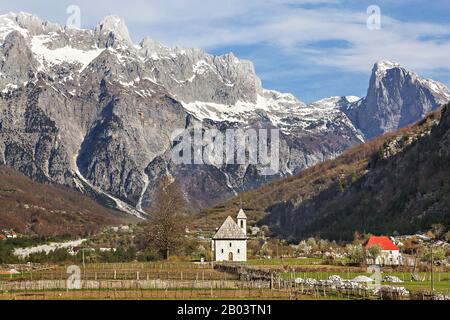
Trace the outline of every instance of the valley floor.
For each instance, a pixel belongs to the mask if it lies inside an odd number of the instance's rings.
[[[295,279],[306,279],[325,280],[336,275],[347,281],[361,275],[370,276],[361,268],[337,267],[322,265],[315,259],[290,259],[282,264],[278,261],[252,260],[247,266],[242,265],[237,267],[248,268],[248,272],[261,272],[268,271],[276,280],[242,278],[231,272],[222,272],[207,264],[181,262],[173,263],[126,263],[86,264],[84,268],[80,265],[81,290],[68,290],[68,279],[67,266],[49,266],[27,270],[25,269],[12,273],[5,269],[0,272],[0,300],[144,300],[248,300],[298,300],[329,299],[381,299],[363,288],[349,288],[338,290],[319,285],[300,284]],[[423,299],[429,296],[431,285],[430,273],[418,273],[420,281],[412,281],[410,272],[402,272],[387,270],[381,276],[397,276],[403,283],[382,283],[389,286],[404,287],[411,295],[391,298],[406,299],[416,298]],[[434,277],[435,292],[445,296],[450,295],[450,272],[436,270]]]

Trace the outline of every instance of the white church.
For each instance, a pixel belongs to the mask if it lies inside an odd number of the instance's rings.
[[[247,260],[247,218],[244,211],[241,208],[237,216],[237,224],[230,215],[217,231],[212,240],[212,248],[214,261],[219,262],[227,261],[238,262],[246,262]]]

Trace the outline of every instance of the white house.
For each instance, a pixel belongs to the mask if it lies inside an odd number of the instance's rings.
[[[366,250],[373,246],[378,246],[381,251],[379,256],[375,260],[368,258],[366,263],[371,264],[389,266],[395,266],[402,265],[403,259],[398,247],[387,237],[383,236],[378,237],[376,236],[371,236],[368,240],[365,245]]]
[[[237,219],[237,223],[229,216],[215,234],[212,241],[212,248],[214,260],[218,262],[224,261],[241,262],[247,262],[247,218],[244,211],[241,209],[238,214]]]

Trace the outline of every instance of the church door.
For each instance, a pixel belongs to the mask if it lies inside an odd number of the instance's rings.
[[[228,256],[228,260],[230,261],[234,261],[233,257],[233,253],[231,251]]]

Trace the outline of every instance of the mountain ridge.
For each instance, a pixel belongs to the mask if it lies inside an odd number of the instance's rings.
[[[73,29],[42,21],[32,15],[21,13],[0,16],[0,86],[0,150],[2,163],[18,170],[38,181],[65,185],[90,195],[108,205],[144,219],[159,179],[169,175],[182,186],[190,210],[194,211],[217,204],[241,192],[258,187],[267,182],[295,174],[319,162],[334,158],[347,149],[366,140],[361,123],[352,119],[360,119],[364,98],[357,101],[355,97],[330,98],[306,105],[292,95],[264,89],[252,63],[237,58],[232,54],[212,56],[199,49],[170,48],[145,37],[139,45],[132,43],[127,27],[121,19],[115,16],[105,18],[92,30]],[[280,128],[280,173],[269,178],[261,174],[263,167],[259,165],[214,166],[176,165],[169,158],[173,147],[170,135],[179,128],[191,130],[198,125],[223,132],[227,129]],[[425,97],[431,101],[438,92]]]
[[[248,191],[214,208],[205,210],[197,216],[194,224],[196,228],[206,230],[215,225],[227,215],[241,207],[246,211],[250,223],[260,225],[268,225],[274,234],[294,242],[313,236],[336,240],[351,240],[355,231],[379,234],[407,234],[427,230],[434,224],[439,223],[447,227],[450,225],[450,177],[448,164],[450,159],[450,103],[440,109],[434,111],[415,124],[384,135],[352,148],[335,159],[314,166],[293,177],[268,184],[256,190]]]

